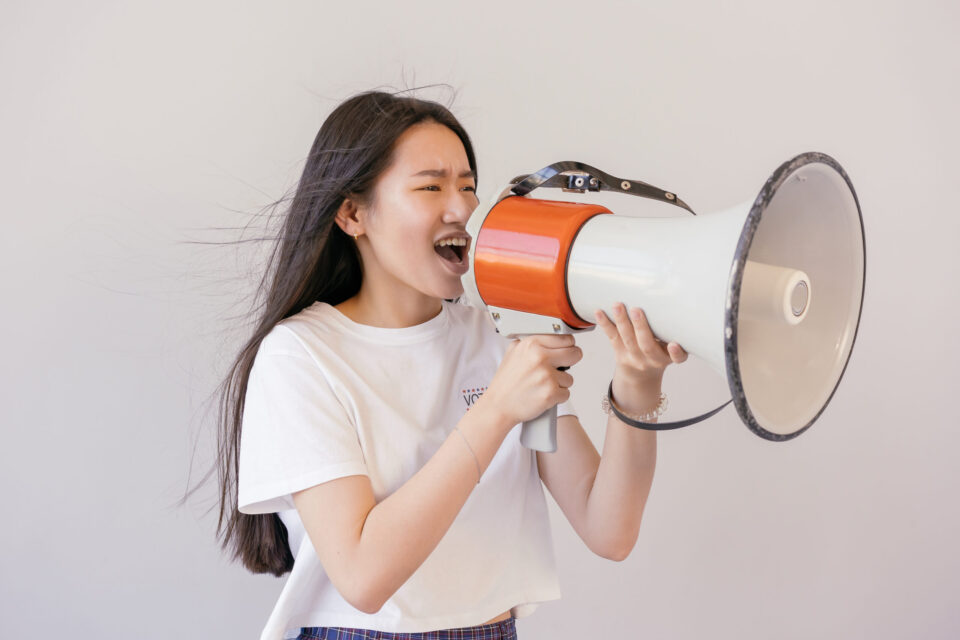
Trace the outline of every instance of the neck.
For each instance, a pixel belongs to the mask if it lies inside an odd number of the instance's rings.
[[[415,292],[403,292],[407,295],[400,295],[394,288],[392,293],[389,289],[375,291],[376,287],[365,278],[359,293],[336,306],[339,311],[355,322],[366,325],[383,328],[403,328],[421,324],[437,316],[442,308],[442,300]]]

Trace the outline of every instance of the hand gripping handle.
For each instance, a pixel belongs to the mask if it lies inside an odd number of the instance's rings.
[[[521,443],[528,448],[537,451],[551,453],[557,451],[557,439],[556,435],[557,425],[557,404],[533,419],[523,423],[521,430]],[[556,367],[560,371],[567,371],[569,366]]]

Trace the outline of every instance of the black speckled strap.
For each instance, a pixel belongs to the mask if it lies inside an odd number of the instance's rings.
[[[678,206],[695,215],[694,211],[675,194],[638,180],[627,180],[615,177],[587,164],[576,161],[560,161],[552,164],[532,174],[517,176],[511,182],[516,184],[510,189],[514,195],[523,196],[540,187],[551,187],[580,192],[591,191],[610,191],[652,199]],[[571,176],[569,172],[580,173]]]
[[[608,395],[607,399],[611,410],[616,417],[627,425],[637,428],[656,431],[676,429],[694,424],[702,421],[716,414],[734,400],[729,400],[720,406],[706,413],[696,417],[679,421],[663,423],[648,423],[635,420],[625,415],[618,410],[612,401],[612,380],[608,388]]]

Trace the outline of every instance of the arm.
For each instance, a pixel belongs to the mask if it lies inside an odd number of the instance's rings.
[[[602,458],[596,451],[577,418],[563,415],[558,421],[558,447],[555,453],[537,453],[540,476],[572,526],[591,551],[603,557],[618,561],[626,558],[635,545],[654,473],[656,461],[656,432],[629,427],[612,415],[608,418]],[[617,365],[613,380],[613,396],[618,405],[629,414],[638,414],[649,410],[657,404],[664,368],[672,362],[683,362],[688,355],[677,345],[659,346],[642,315],[635,309],[629,314],[619,304],[614,311],[616,326],[602,312],[598,312],[597,323],[610,339],[617,357]]]
[[[352,606],[367,613],[375,613],[427,558],[449,528],[477,483],[476,461],[458,433],[452,432],[440,448],[421,469],[396,491],[377,504],[368,476],[351,476],[324,483],[293,494],[293,500],[321,563],[340,593]],[[484,394],[456,425],[472,448],[483,471],[488,466],[513,424],[489,402]]]
[[[643,513],[653,478],[656,460],[656,433],[632,428],[612,416],[608,419],[602,458],[598,453],[575,416],[561,416],[558,421],[558,450],[554,453],[537,453],[540,476],[573,528],[591,551],[604,558],[619,561],[626,558],[636,543]]]

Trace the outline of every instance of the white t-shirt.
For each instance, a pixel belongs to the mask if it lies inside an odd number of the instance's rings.
[[[534,452],[519,444],[519,425],[511,431],[439,545],[376,614],[362,613],[345,601],[327,577],[293,505],[291,493],[340,477],[367,474],[378,502],[394,492],[431,458],[473,402],[487,389],[509,342],[497,333],[485,312],[462,304],[443,302],[441,313],[423,324],[401,329],[379,328],[355,323],[329,304],[318,302],[278,324],[261,343],[249,379],[242,425],[238,495],[239,511],[250,514],[280,512],[296,562],[261,636],[264,640],[295,636],[301,626],[336,626],[400,632],[417,632],[478,625],[510,609],[516,618],[530,614],[537,603],[560,598],[545,499]],[[558,407],[558,415],[575,414],[566,402]]]

